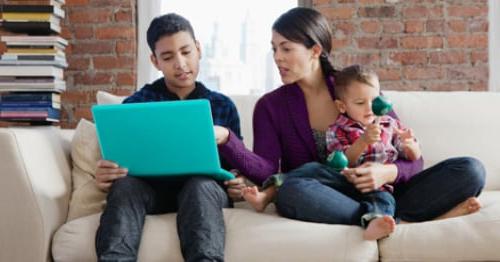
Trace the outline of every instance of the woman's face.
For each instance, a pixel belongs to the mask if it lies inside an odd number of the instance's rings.
[[[272,40],[271,42],[274,55],[274,60],[278,68],[281,79],[284,84],[290,84],[299,81],[312,75],[314,67],[313,64],[318,62],[318,57],[314,54],[313,48],[309,49],[303,44],[290,41],[277,32],[273,30],[272,35]]]

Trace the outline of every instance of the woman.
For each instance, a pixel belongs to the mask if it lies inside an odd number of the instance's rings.
[[[335,121],[339,114],[334,102],[334,80],[336,72],[328,61],[332,37],[328,22],[318,11],[306,8],[294,8],[280,16],[273,25],[272,40],[275,61],[278,67],[284,86],[265,95],[257,102],[254,113],[254,153],[248,151],[236,137],[230,134],[226,142],[232,146],[222,146],[220,150],[232,150],[230,163],[248,177],[252,177],[256,183],[261,183],[272,174],[279,172],[288,172],[289,176],[279,188],[275,204],[279,213],[285,217],[307,221],[336,224],[354,224],[351,218],[363,211],[359,202],[348,197],[328,183],[327,177],[323,180],[309,179],[303,170],[314,170],[316,178],[324,173],[325,149],[325,140],[324,135],[329,125]],[[476,198],[484,186],[485,169],[478,160],[467,157],[449,159],[421,172],[424,160],[411,161],[400,159],[391,164],[366,163],[359,167],[348,170],[349,175],[357,175],[352,184],[363,193],[372,191],[387,183],[394,185],[394,196],[396,200],[396,219],[408,222],[415,222],[461,215],[477,211],[480,205]],[[393,111],[390,115],[397,118]]]

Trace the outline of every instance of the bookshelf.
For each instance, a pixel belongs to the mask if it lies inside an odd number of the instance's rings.
[[[64,70],[67,66],[65,51],[68,42],[60,36],[61,30],[61,21],[66,16],[63,7],[65,0],[5,0],[0,6],[0,27],[10,35],[0,35],[0,40],[6,46],[6,50],[0,57],[0,126],[17,125],[51,125],[60,123],[61,107],[61,93],[65,91]]]

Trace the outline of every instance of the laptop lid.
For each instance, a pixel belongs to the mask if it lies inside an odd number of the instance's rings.
[[[204,99],[192,100],[105,105],[96,105],[92,107],[92,111],[103,158],[115,162],[120,166],[129,169],[129,175],[153,177],[158,176],[172,176],[205,175],[221,180],[234,179],[233,174],[221,168],[213,127],[213,121],[209,101]]]

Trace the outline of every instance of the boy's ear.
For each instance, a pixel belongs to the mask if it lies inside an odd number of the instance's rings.
[[[346,108],[345,103],[337,99],[334,101],[336,106],[340,113],[344,114],[346,112]]]
[[[195,44],[196,48],[198,51],[199,55],[199,59],[203,58],[202,57],[202,51],[200,43],[198,40],[195,40]]]
[[[150,59],[152,63],[155,67],[156,69],[161,71],[158,65],[158,61],[154,53],[153,52],[150,56]]]
[[[313,45],[312,49],[314,58],[319,58],[321,56],[322,52],[323,51],[321,46],[317,44]]]

